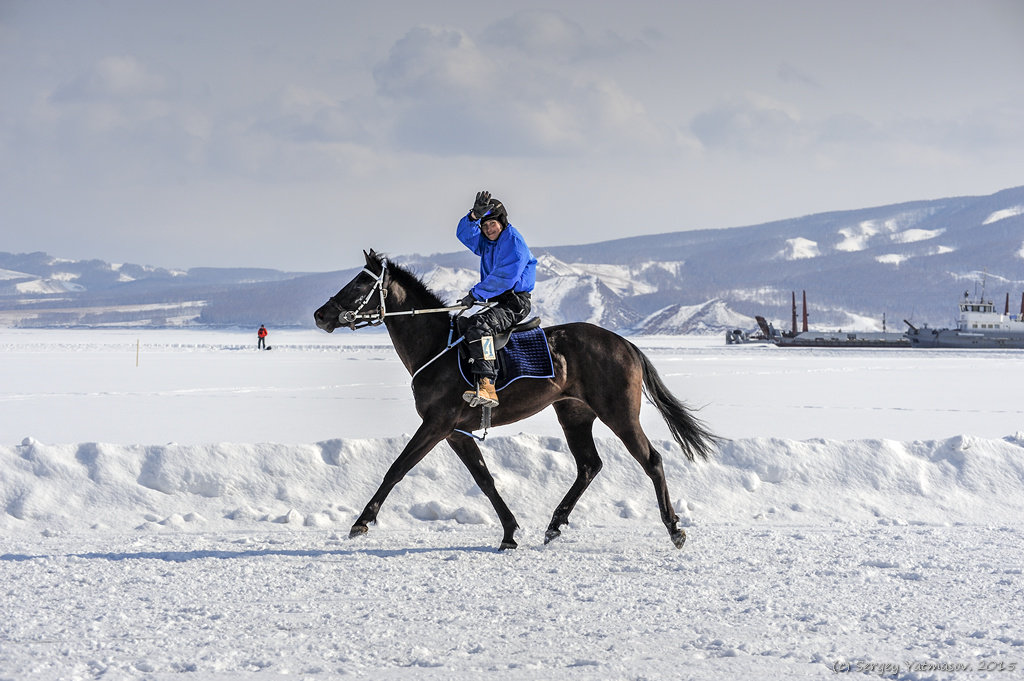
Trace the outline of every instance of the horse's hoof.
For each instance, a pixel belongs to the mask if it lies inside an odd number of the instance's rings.
[[[544,543],[547,544],[553,540],[559,537],[561,533],[559,529],[548,529],[545,533]]]
[[[686,533],[681,529],[677,529],[671,533],[671,539],[673,543],[677,549],[682,549],[686,539]]]
[[[349,536],[351,538],[357,537],[367,533],[369,528],[365,525],[361,525],[357,524],[352,527],[350,531]]]
[[[512,550],[518,548],[517,542],[513,539],[503,539],[499,547],[499,550]]]

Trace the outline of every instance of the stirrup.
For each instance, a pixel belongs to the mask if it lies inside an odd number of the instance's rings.
[[[470,407],[476,407],[480,406],[489,407],[493,407],[499,404],[497,400],[491,399],[479,394],[475,391],[466,391],[463,395],[463,399],[468,403]]]
[[[475,407],[480,406],[491,407],[498,406],[498,400],[494,398],[490,398],[480,393],[480,385],[478,380],[477,386],[475,390],[468,390],[463,393],[463,399],[468,403],[470,407]]]
[[[480,442],[484,442],[491,424],[491,415],[492,407],[484,404],[481,408],[481,423],[480,427],[483,432],[482,435],[477,435],[472,432],[456,429],[454,431],[472,438]]]

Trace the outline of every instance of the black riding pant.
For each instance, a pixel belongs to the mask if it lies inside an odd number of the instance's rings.
[[[497,374],[493,360],[484,359],[481,338],[485,336],[491,336],[508,330],[526,318],[531,309],[531,294],[527,292],[516,292],[509,290],[493,299],[495,305],[472,316],[470,325],[465,334],[473,374],[477,377],[487,377],[493,381]]]

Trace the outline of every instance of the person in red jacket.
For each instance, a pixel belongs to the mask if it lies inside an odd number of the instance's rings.
[[[268,334],[268,333],[264,325],[261,324],[257,334],[258,336],[258,343],[257,350],[261,349],[265,350],[266,348],[265,340]]]

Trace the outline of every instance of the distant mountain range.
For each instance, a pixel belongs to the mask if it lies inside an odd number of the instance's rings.
[[[981,197],[958,197],[820,214],[744,227],[667,233],[581,245],[533,249],[539,261],[533,308],[549,325],[569,321],[589,321],[622,332],[656,334],[717,333],[733,328],[753,329],[758,313],[783,328],[789,327],[793,292],[807,291],[811,327],[827,329],[879,330],[884,314],[889,330],[903,330],[903,319],[938,326],[951,324],[962,292],[981,293],[1000,304],[1009,293],[1011,312],[1019,312],[1024,284],[1024,186]],[[358,269],[321,273],[296,273],[265,269],[203,268],[176,270],[104,262],[62,260],[43,253],[20,254],[0,253],[0,327],[198,326],[312,326],[312,311],[357,273]],[[449,300],[460,298],[477,279],[475,258],[466,251],[431,256],[395,255],[394,259],[420,273],[429,285]]]

